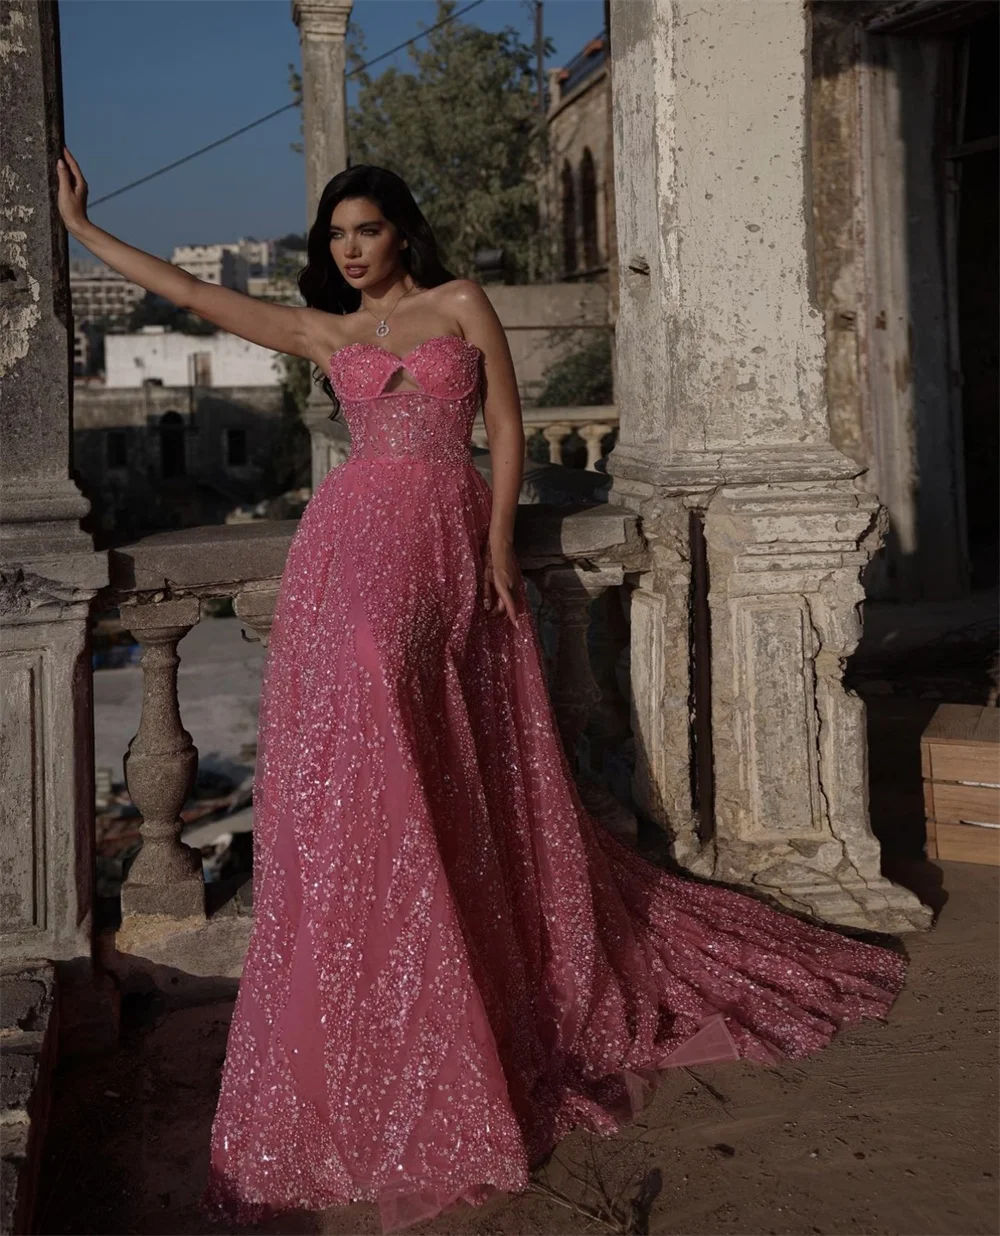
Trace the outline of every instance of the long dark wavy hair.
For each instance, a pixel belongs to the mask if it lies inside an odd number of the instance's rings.
[[[330,252],[329,230],[333,211],[343,199],[365,198],[373,201],[409,244],[400,251],[401,264],[420,288],[431,288],[457,278],[442,263],[432,230],[403,179],[389,169],[363,164],[348,168],[333,177],[324,188],[307,241],[307,263],[297,277],[298,286],[307,306],[333,313],[346,314],[356,312],[361,304],[361,292],[349,284],[337,266]],[[340,411],[340,404],[327,374],[316,370],[313,377],[335,405],[330,419],[335,419]]]

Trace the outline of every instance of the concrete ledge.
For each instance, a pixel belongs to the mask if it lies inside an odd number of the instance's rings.
[[[242,970],[253,921],[248,914],[231,912],[206,920],[202,918],[177,919],[162,915],[137,915],[124,921],[118,931],[100,935],[97,944],[102,966],[116,976],[124,993],[162,992],[179,1001],[199,1001],[209,998],[227,998],[235,992]]]
[[[112,592],[125,594],[165,590],[174,595],[185,591],[236,592],[246,582],[280,578],[291,540],[298,526],[297,520],[272,521],[262,520],[248,523],[205,526],[154,534],[109,551],[109,586]]]
[[[137,593],[162,593],[166,596],[238,594],[248,585],[280,579],[298,520],[265,521],[200,527],[154,534],[109,552],[109,594],[125,599]],[[607,559],[623,552],[640,553],[637,517],[630,511],[606,502],[607,475],[543,465],[526,470],[525,483],[546,496],[546,503],[529,502],[518,507],[514,545],[524,565],[534,567],[569,558]],[[559,502],[548,501],[558,490]]]

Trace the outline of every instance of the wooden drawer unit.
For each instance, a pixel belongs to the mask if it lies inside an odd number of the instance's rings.
[[[921,738],[921,756],[927,835],[927,857],[931,858],[1000,865],[1000,708],[974,705],[943,704],[938,707]]]

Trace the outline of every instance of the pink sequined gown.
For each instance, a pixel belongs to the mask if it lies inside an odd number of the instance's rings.
[[[736,893],[675,877],[637,855],[589,819],[578,797],[550,710],[534,622],[518,581],[519,628],[481,608],[481,567],[492,493],[472,463],[469,444],[479,396],[480,352],[458,336],[431,337],[402,360],[373,343],[350,344],[333,355],[330,372],[352,432],[352,455],[316,489],[293,539],[280,587],[262,687],[255,797],[255,920],[230,1031],[203,1205],[213,1215],[245,1223],[297,1208],[321,1209],[359,1199],[378,1203],[384,1232],[528,1183],[529,1167],[577,1124],[612,1133],[641,1106],[660,1067],[716,1059],[798,1057],[819,1049],[841,1025],[884,1015],[903,979],[903,962],[894,953],[803,924]]]

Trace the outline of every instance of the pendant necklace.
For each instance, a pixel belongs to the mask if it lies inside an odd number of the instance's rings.
[[[414,289],[410,288],[400,296],[389,312],[384,318],[380,318],[362,303],[362,307],[379,323],[374,332],[377,337],[384,338],[390,331],[387,320],[403,298],[411,293]]]

